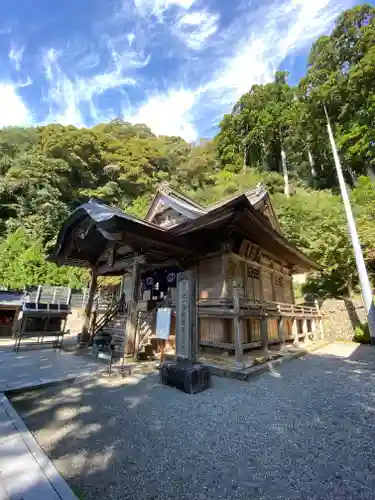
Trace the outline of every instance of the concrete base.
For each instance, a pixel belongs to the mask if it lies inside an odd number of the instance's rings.
[[[209,368],[201,364],[187,361],[166,361],[160,366],[161,382],[162,384],[171,386],[190,394],[196,394],[210,387],[210,372]]]

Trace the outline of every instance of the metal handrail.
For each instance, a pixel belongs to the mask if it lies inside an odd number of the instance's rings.
[[[99,319],[95,324],[93,328],[92,335],[94,337],[113,319],[116,314],[120,312],[121,308],[125,305],[125,297],[121,297],[116,303],[108,307],[103,315]]]

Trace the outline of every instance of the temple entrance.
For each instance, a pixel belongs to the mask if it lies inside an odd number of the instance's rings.
[[[138,303],[138,322],[137,327],[139,331],[139,343],[138,350],[148,355],[151,351],[154,353],[174,352],[175,348],[176,312],[177,288],[177,275],[184,270],[176,266],[171,266],[167,267],[141,272],[140,277],[141,300]],[[161,338],[161,334],[158,327],[162,322],[165,328],[169,328],[169,335],[164,331],[165,338]]]
[[[141,295],[143,301],[147,301],[153,303],[150,305],[155,307],[159,304],[168,302],[175,303],[176,297],[177,275],[184,270],[176,266],[172,266],[154,270],[148,271],[141,273]]]

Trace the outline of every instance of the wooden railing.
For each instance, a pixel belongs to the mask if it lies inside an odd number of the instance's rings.
[[[249,300],[240,296],[239,300],[240,314],[250,316],[255,313],[278,317],[279,316],[297,317],[314,316],[320,316],[320,309],[316,306],[309,306],[302,304],[291,304],[278,302],[262,301]],[[210,309],[214,312],[225,315],[232,313],[235,308],[235,302],[234,298],[212,298],[208,299],[199,299],[197,304],[199,311],[209,313]]]
[[[240,291],[234,289],[234,296],[230,298],[211,298],[197,300],[200,335],[200,345],[235,351],[235,359],[238,366],[242,363],[244,350],[263,347],[266,357],[269,344],[278,343],[282,347],[287,342],[293,342],[295,346],[299,345],[300,340],[323,338],[323,325],[322,316],[318,305],[294,304],[275,302],[249,300],[240,295]]]

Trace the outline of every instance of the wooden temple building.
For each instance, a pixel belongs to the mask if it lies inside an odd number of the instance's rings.
[[[268,191],[261,185],[210,206],[203,206],[164,184],[158,190],[144,219],[139,219],[123,211],[92,200],[77,208],[66,221],[60,233],[56,247],[49,259],[60,264],[90,268],[92,277],[83,340],[87,340],[91,310],[98,275],[124,275],[123,283],[127,283],[128,314],[123,331],[125,350],[130,353],[141,340],[137,329],[139,311],[156,311],[159,306],[167,302],[173,310],[176,304],[176,278],[179,273],[188,270],[194,273],[196,314],[194,325],[200,348],[210,347],[235,353],[235,362],[241,363],[244,350],[262,346],[266,350],[270,343],[298,342],[301,337],[322,333],[322,323],[319,308],[313,305],[295,305],[292,278],[293,274],[318,269],[318,265],[301,252],[283,236]],[[172,321],[171,335],[175,334]],[[151,330],[156,324],[150,321]]]

